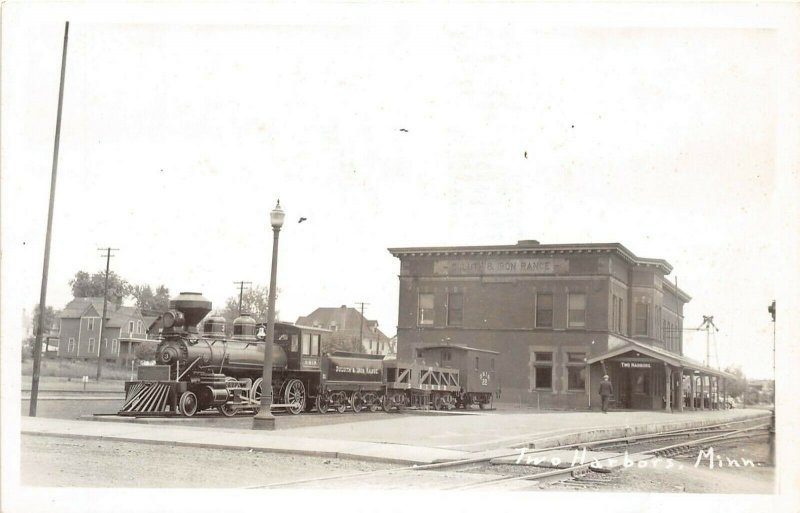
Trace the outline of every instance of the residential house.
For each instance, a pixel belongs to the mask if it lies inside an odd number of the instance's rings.
[[[331,330],[331,349],[359,350],[371,354],[388,354],[390,350],[389,338],[379,329],[378,321],[366,319],[357,309],[343,305],[340,307],[318,308],[308,316],[300,316],[295,324],[327,329]],[[359,348],[359,337],[361,343]]]
[[[102,350],[102,359],[128,363],[134,356],[136,346],[147,339],[145,320],[137,307],[127,306],[118,307],[113,303],[107,302],[107,315],[102,336],[100,332],[100,323],[103,307],[103,298],[74,298],[58,315],[60,321],[58,351],[58,358],[91,360],[98,358]]]

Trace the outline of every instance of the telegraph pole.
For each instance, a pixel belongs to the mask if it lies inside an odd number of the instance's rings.
[[[242,312],[243,292],[245,285],[252,285],[252,282],[246,281],[236,281],[238,282],[234,282],[234,284],[239,285],[239,301],[238,310],[240,316]]]
[[[361,318],[360,323],[360,327],[359,345],[360,347],[363,343],[363,336],[364,314],[364,306],[369,304],[370,303],[360,302],[356,302],[357,305],[360,305]]]
[[[47,226],[41,287],[40,293],[39,320],[34,346],[31,394],[29,410],[29,416],[35,417],[37,408],[39,377],[41,360],[42,335],[44,331],[44,322],[46,307],[46,298],[53,217],[60,136],[67,50],[69,23],[68,20],[65,25],[57,113],[51,180]]]
[[[102,315],[100,325],[100,330],[98,338],[98,355],[96,379],[99,383],[101,377],[102,361],[103,337],[107,311],[108,280],[111,254],[112,251],[118,251],[117,248],[106,247],[108,248],[98,248],[98,251],[105,251],[106,262],[106,266],[104,282],[103,303]]]

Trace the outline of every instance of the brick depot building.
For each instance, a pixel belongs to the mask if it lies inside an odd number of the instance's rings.
[[[520,241],[517,245],[450,247],[389,248],[390,253],[401,260],[397,344],[398,358],[419,358],[417,348],[451,343],[499,352],[495,364],[503,401],[557,409],[599,408],[598,383],[607,372],[615,388],[614,408],[678,410],[719,406],[726,390],[725,381],[733,376],[707,367],[683,356],[683,306],[692,298],[665,277],[673,270],[666,260],[638,257],[620,243],[544,245],[534,241]]]

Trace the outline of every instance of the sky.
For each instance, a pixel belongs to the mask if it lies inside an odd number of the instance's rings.
[[[663,258],[675,268],[669,278],[693,297],[685,309],[685,328],[700,326],[703,315],[714,315],[719,365],[741,365],[750,377],[772,376],[772,325],[766,306],[777,297],[797,256],[796,209],[790,200],[798,191],[797,173],[787,172],[787,124],[797,89],[787,89],[787,43],[775,17],[762,19],[746,6],[709,17],[685,8],[684,16],[664,17],[658,11],[630,20],[613,11],[552,13],[543,6],[440,10],[429,16],[418,6],[377,12],[363,5],[330,14],[326,6],[308,14],[279,9],[256,15],[157,13],[144,7],[130,16],[76,10],[71,17],[47,303],[61,309],[71,298],[68,282],[79,269],[95,273],[105,266],[98,247],[119,247],[110,268],[133,284],[167,285],[172,292],[199,291],[219,307],[236,292],[235,280],[268,284],[272,243],[269,213],[279,198],[287,219],[280,234],[277,308],[281,319],[291,321],[318,308],[367,302],[366,312],[390,337],[396,333],[399,261],[389,254],[388,247],[511,244],[526,238],[548,243],[620,242],[640,257]],[[4,47],[3,102],[2,178],[3,320],[8,337],[20,330],[20,311],[38,304],[65,14],[12,4],[5,12]],[[703,360],[705,333],[685,333],[685,354]]]

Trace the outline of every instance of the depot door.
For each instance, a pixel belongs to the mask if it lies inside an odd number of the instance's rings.
[[[618,390],[616,406],[618,408],[631,408],[631,378],[629,369],[618,369],[617,391]]]

